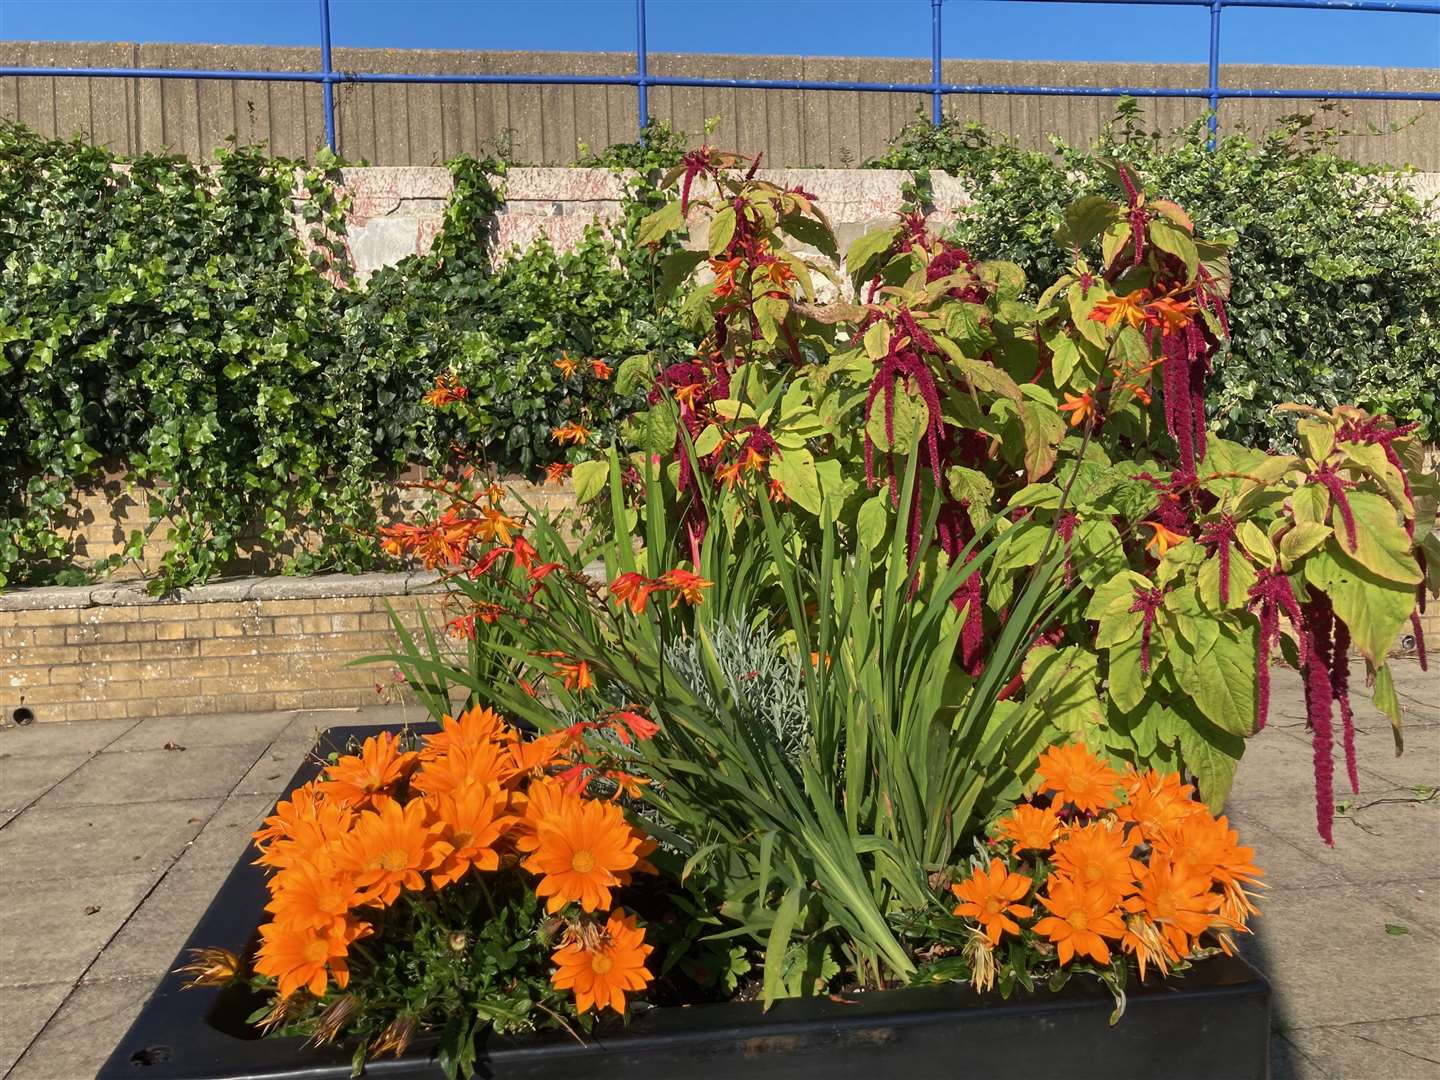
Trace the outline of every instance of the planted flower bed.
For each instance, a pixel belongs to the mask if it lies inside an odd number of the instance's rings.
[[[1056,233],[1074,268],[1028,305],[1013,265],[976,262],[911,219],[857,240],[845,258],[854,302],[817,303],[813,265],[787,247],[791,238],[833,255],[835,242],[813,198],[741,175],[734,158],[703,149],[675,173],[681,192],[641,230],[656,245],[688,223],[703,225],[708,248],[666,256],[664,280],[691,283],[681,308],[705,343],[696,357],[592,362],[588,376],[650,386],[648,406],[624,425],[625,446],[598,449],[584,414],[555,429],[587,518],[574,551],[546,514],[509,515],[476,461],[432,485],[449,503],[441,518],[385,529],[385,544],[448,571],[453,607],[445,633],[399,634],[395,663],[440,726],[424,735],[381,734],[328,756],[257,831],[258,867],[241,867],[200,930],[186,974],[223,1004],[178,1015],[172,1050],[190,1033],[239,1072],[176,1061],[171,1076],[294,1075],[343,1063],[406,1074],[550,1076],[590,1059],[677,1076],[886,1074],[918,1065],[1115,1075],[1263,1076],[1268,1018],[1264,982],[1233,955],[1256,914],[1262,872],[1221,811],[1246,739],[1263,727],[1273,650],[1302,667],[1315,746],[1317,830],[1330,842],[1336,727],[1351,784],[1357,783],[1347,678],[1351,645],[1366,659],[1378,706],[1401,721],[1384,652],[1436,579],[1435,478],[1420,475],[1410,431],[1349,408],[1305,415],[1299,456],[1262,454],[1212,437],[1204,419],[1204,378],[1225,326],[1226,254],[1117,168],[1122,200],[1082,199]],[[161,1037],[178,982],[171,979],[111,1063]],[[466,409],[464,386],[443,375],[426,399],[437,408]],[[252,1055],[217,1048],[216,1027],[254,1040]]]

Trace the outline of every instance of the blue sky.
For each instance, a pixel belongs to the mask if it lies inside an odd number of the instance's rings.
[[[929,56],[929,0],[648,0],[649,45],[652,50],[764,54]],[[1208,11],[1201,7],[1103,6],[1068,3],[1020,3],[1013,0],[945,0],[944,47],[946,58],[1164,61],[1203,61],[1207,50]],[[634,0],[331,0],[335,44],[386,47],[628,51],[634,48]],[[117,40],[307,45],[317,41],[317,0],[0,0],[0,40]],[[1237,9],[1224,12],[1221,62],[1338,64],[1440,68],[1440,16],[1358,12]]]

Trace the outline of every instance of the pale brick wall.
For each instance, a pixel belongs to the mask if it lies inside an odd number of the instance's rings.
[[[391,669],[381,665],[347,666],[351,661],[396,649],[387,604],[414,630],[418,625],[417,605],[433,623],[448,617],[433,574],[397,574],[250,580],[206,586],[157,601],[138,587],[88,587],[27,590],[0,595],[0,723],[13,722],[17,709],[28,709],[38,722],[359,706],[394,700],[400,692]]]

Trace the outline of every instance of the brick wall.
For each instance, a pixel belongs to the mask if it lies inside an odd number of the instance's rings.
[[[404,573],[284,579],[250,579],[205,586],[157,601],[137,586],[36,589],[0,595],[0,724],[28,718],[39,722],[359,706],[396,700],[400,692],[391,669],[381,666],[347,667],[352,660],[395,649],[387,604],[413,629],[419,624],[417,605],[431,621],[444,616],[444,598],[432,574]]]

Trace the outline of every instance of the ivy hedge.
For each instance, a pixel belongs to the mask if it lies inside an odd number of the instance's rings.
[[[0,143],[0,586],[81,582],[62,528],[70,492],[116,465],[151,485],[150,517],[174,522],[156,590],[207,580],[225,568],[246,535],[275,551],[298,529],[319,538],[284,561],[287,572],[356,571],[377,564],[374,482],[409,462],[430,462],[460,436],[499,469],[529,471],[557,456],[550,429],[580,415],[601,432],[626,410],[603,381],[582,375],[567,380],[553,364],[563,355],[612,357],[666,347],[679,335],[678,321],[656,310],[652,260],[632,235],[656,195],[637,182],[616,226],[589,228],[575,250],[561,254],[543,240],[491,266],[493,213],[501,203],[502,162],[461,160],[452,164],[456,186],[435,248],[375,273],[365,289],[343,287],[350,274],[337,234],[343,215],[332,159],[312,169],[250,149],[227,149],[208,170],[180,157],[146,155],[126,162],[84,142],[46,140],[19,126],[2,125]],[[451,371],[468,387],[476,409],[467,432],[419,402],[439,373]],[[141,552],[149,537],[138,530],[100,573]],[[293,228],[296,208],[307,225],[308,247]]]
[[[612,147],[585,163],[634,170],[620,222],[590,228],[574,251],[559,253],[543,240],[492,264],[493,214],[502,201],[503,161],[453,161],[456,188],[433,251],[376,272],[364,288],[348,288],[344,247],[335,241],[344,212],[332,158],[313,168],[248,149],[225,150],[208,169],[165,154],[122,161],[103,149],[0,124],[0,586],[78,582],[144,550],[146,531],[131,534],[124,554],[90,572],[77,569],[62,528],[70,492],[117,466],[151,485],[150,519],[174,522],[156,590],[202,581],[222,571],[246,536],[274,551],[298,528],[318,541],[284,556],[286,572],[355,571],[376,566],[374,482],[408,463],[432,463],[460,436],[499,470],[530,472],[562,455],[550,430],[577,417],[603,436],[631,404],[585,370],[568,379],[554,364],[562,354],[609,359],[685,348],[681,319],[656,296],[656,257],[636,240],[640,220],[659,203],[652,179],[684,154],[685,137],[655,124],[643,144]],[[1235,237],[1232,342],[1221,359],[1212,411],[1229,439],[1284,446],[1291,428],[1270,410],[1278,402],[1351,403],[1416,423],[1431,442],[1440,434],[1440,226],[1396,172],[1339,157],[1332,132],[1296,122],[1260,140],[1232,134],[1208,152],[1202,127],[1165,137],[1145,129],[1128,103],[1095,148],[1031,152],[973,126],[915,124],[873,166],[913,170],[921,198],[931,169],[966,178],[977,198],[954,237],[977,253],[1022,264],[1030,281],[1054,279],[1064,258],[1049,240],[1066,203],[1101,184],[1100,158],[1115,155],[1135,165],[1150,186],[1188,206],[1205,232]],[[451,371],[472,395],[463,432],[454,412],[423,409],[421,393]],[[293,228],[297,210],[309,234],[305,244]]]
[[[1063,272],[1069,256],[1050,241],[1067,205],[1083,193],[1107,194],[1104,159],[1122,159],[1144,177],[1147,188],[1186,206],[1201,233],[1231,241],[1234,283],[1228,305],[1232,338],[1218,359],[1209,411],[1223,437],[1251,445],[1292,448],[1294,415],[1274,414],[1274,406],[1291,400],[1326,408],[1345,403],[1417,424],[1428,443],[1440,439],[1440,205],[1420,203],[1407,184],[1407,171],[1348,160],[1338,152],[1346,132],[1311,115],[1293,117],[1260,138],[1237,132],[1221,137],[1212,152],[1204,122],[1167,134],[1146,127],[1137,104],[1126,99],[1094,147],[1081,149],[1054,139],[1052,154],[1025,149],[976,125],[948,120],[937,130],[924,120],[909,126],[871,166],[915,170],[918,196],[924,198],[930,169],[964,178],[976,200],[951,237],[984,257],[1016,261],[1033,281],[1050,281]]]

